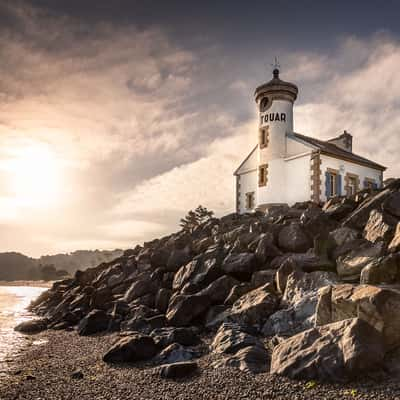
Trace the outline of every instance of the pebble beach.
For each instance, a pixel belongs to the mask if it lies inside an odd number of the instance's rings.
[[[80,337],[75,332],[59,331],[48,331],[29,337],[45,344],[37,346],[28,346],[16,356],[9,359],[7,377],[0,382],[0,400],[79,399],[147,400],[205,399],[319,399],[400,399],[400,380],[384,376],[367,377],[363,382],[343,384],[319,384],[315,382],[293,381],[266,373],[255,375],[232,368],[220,368],[214,369],[211,365],[214,360],[212,354],[205,355],[198,360],[200,371],[193,376],[177,381],[161,379],[157,369],[151,362],[117,366],[110,366],[102,361],[102,356],[107,349],[117,338],[117,334]]]

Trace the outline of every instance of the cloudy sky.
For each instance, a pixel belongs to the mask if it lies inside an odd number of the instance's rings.
[[[33,256],[83,249],[127,247],[177,229],[179,218],[200,203],[221,215],[234,210],[234,185],[232,172],[253,146],[257,137],[257,120],[253,93],[256,86],[270,79],[273,56],[279,57],[282,78],[296,83],[301,91],[295,107],[295,131],[324,139],[339,134],[345,129],[354,135],[354,151],[389,167],[386,176],[399,175],[400,85],[400,31],[398,2],[387,0],[384,9],[380,1],[255,1],[250,3],[226,1],[84,0],[31,0],[0,3],[0,251],[20,251]]]

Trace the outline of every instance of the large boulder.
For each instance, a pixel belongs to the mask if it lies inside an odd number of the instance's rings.
[[[213,352],[218,353],[231,354],[235,353],[239,350],[249,346],[258,346],[263,347],[262,343],[255,337],[243,331],[241,327],[237,324],[233,323],[223,323],[218,330],[211,344],[211,348]]]
[[[270,315],[275,312],[279,304],[279,300],[271,284],[267,284],[247,293],[238,299],[233,305],[230,311],[229,319],[243,325],[248,325],[257,328],[261,328]]]
[[[254,254],[250,253],[240,253],[236,254],[232,253],[227,256],[224,260],[222,264],[222,269],[226,274],[231,275],[240,280],[249,280],[252,274],[256,268],[256,259]]]
[[[138,334],[134,334],[123,338],[119,340],[107,351],[103,357],[103,360],[108,363],[135,362],[150,359],[156,355],[159,349],[154,342],[154,340],[150,336]]]
[[[399,191],[395,191],[389,196],[388,196],[382,204],[382,210],[390,214],[395,217],[400,218],[400,193]]]
[[[270,231],[266,233],[261,235],[261,239],[260,237],[255,251],[255,256],[257,261],[259,265],[264,265],[268,260],[273,258],[282,254],[280,250],[276,247],[274,241],[275,241],[274,236]]]
[[[325,214],[338,221],[339,221],[346,217],[356,208],[357,204],[354,200],[346,198],[333,198],[324,204],[323,210]]]
[[[215,368],[227,367],[236,368],[242,371],[247,372],[254,373],[254,374],[267,372],[269,363],[269,356],[267,350],[262,346],[256,346],[248,346],[237,351],[235,354],[224,357],[216,361],[211,365]]]
[[[363,320],[358,318],[354,318],[319,327],[313,328],[285,340],[276,346],[273,351],[271,363],[271,373],[290,377],[296,379],[331,381],[339,381],[348,380],[372,371],[378,370],[383,361],[384,353],[383,341],[380,332]]]
[[[29,334],[35,334],[47,329],[48,321],[47,319],[35,319],[31,320],[22,322],[16,326],[15,326],[14,330],[18,332]]]
[[[340,227],[329,233],[332,239],[333,239],[336,246],[339,247],[343,246],[346,242],[349,242],[359,238],[361,233],[357,230],[347,227]]]
[[[337,278],[334,273],[326,272],[317,272],[307,273],[296,271],[289,275],[282,303],[287,306],[283,309],[279,310],[270,316],[263,327],[262,332],[265,336],[284,335],[292,335],[310,328],[315,324],[315,313],[318,301],[318,293],[319,289],[337,282]]]
[[[394,235],[395,227],[397,220],[388,214],[381,212],[377,210],[372,210],[369,217],[368,221],[364,229],[364,238],[370,241],[375,243],[379,240],[383,240],[384,242],[389,243],[392,239]]]
[[[157,291],[157,285],[148,278],[144,278],[136,281],[132,284],[126,293],[125,292],[124,300],[129,303],[134,300],[148,294],[155,294]]]
[[[171,364],[167,364],[160,367],[160,374],[161,378],[168,379],[177,379],[185,377],[194,374],[198,370],[198,366],[196,362],[186,361],[188,362],[179,362]]]
[[[366,225],[370,215],[371,211],[375,209],[377,210],[381,209],[382,204],[393,195],[393,189],[389,187],[366,200],[363,202],[343,221],[343,225],[354,228],[360,230],[364,229],[365,225]]]
[[[399,222],[396,227],[395,233],[393,238],[389,245],[388,250],[391,252],[395,252],[400,251],[400,222]]]
[[[192,359],[196,356],[196,352],[192,349],[183,346],[177,343],[173,343],[161,351],[156,358],[156,361],[160,364],[170,364],[178,362],[188,361]]]
[[[360,281],[361,284],[390,284],[400,282],[400,253],[392,254],[386,257],[381,257],[373,260],[363,268],[361,272]]]
[[[205,295],[194,294],[196,295],[178,295],[171,300],[166,315],[168,321],[170,325],[175,326],[185,326],[189,325],[194,321],[205,313],[211,304],[210,298]]]
[[[400,345],[400,290],[395,288],[385,288],[369,285],[363,285],[357,286],[349,284],[344,284],[324,288],[320,291],[319,296],[316,314],[316,324],[321,325],[350,318],[358,317],[366,321],[378,331],[382,333],[386,348],[391,349]]]
[[[223,304],[233,287],[240,283],[232,277],[227,275],[223,275],[198,293],[200,295],[208,296],[209,300],[211,304]]]
[[[312,242],[309,237],[305,232],[301,225],[297,223],[292,223],[281,230],[279,234],[278,243],[279,247],[286,252],[301,253],[305,252],[312,247]]]
[[[365,241],[345,255],[341,256],[337,259],[337,271],[339,275],[342,280],[350,282],[354,282],[359,280],[362,269],[371,262],[378,257],[382,255],[384,251],[384,247],[383,242],[379,242],[374,244]]]
[[[232,288],[225,300],[224,304],[227,305],[232,305],[242,296],[250,291],[254,288],[252,284],[247,282],[243,282],[233,287]]]
[[[150,335],[154,340],[157,345],[161,348],[164,348],[174,343],[182,344],[180,345],[185,346],[193,346],[198,344],[200,340],[198,335],[195,329],[191,327],[163,327],[165,328],[156,329],[151,332]]]
[[[78,328],[78,333],[83,336],[93,334],[107,330],[109,325],[110,320],[110,316],[106,312],[102,310],[93,310],[87,314],[79,323]]]

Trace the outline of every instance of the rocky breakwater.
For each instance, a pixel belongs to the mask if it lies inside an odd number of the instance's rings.
[[[310,202],[270,208],[267,212],[242,215],[233,214],[208,220],[189,232],[183,230],[126,251],[120,258],[76,274],[74,278],[57,282],[30,306],[42,318],[17,328],[26,331],[44,329],[76,329],[79,335],[119,332],[119,340],[104,354],[103,361],[109,363],[132,363],[149,360],[149,367],[158,368],[162,377],[176,379],[186,375],[200,373],[195,359],[211,351],[216,361],[209,368],[231,367],[255,373],[268,372],[298,379],[345,380],[382,370],[400,343],[400,292],[397,286],[400,282],[400,180],[394,180],[380,191],[362,191],[352,198],[333,198],[322,206]]]

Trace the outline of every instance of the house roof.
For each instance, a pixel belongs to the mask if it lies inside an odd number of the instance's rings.
[[[352,162],[370,167],[375,169],[382,170],[382,171],[387,169],[383,166],[363,157],[351,152],[345,150],[328,141],[324,141],[296,133],[294,133],[287,136],[297,139],[302,142],[306,144],[310,145],[317,149],[323,154],[329,155],[334,157]]]
[[[257,149],[258,145],[256,145],[251,151],[248,155],[239,166],[235,171],[233,175],[237,175],[239,171],[246,162],[249,159],[256,149]]]

